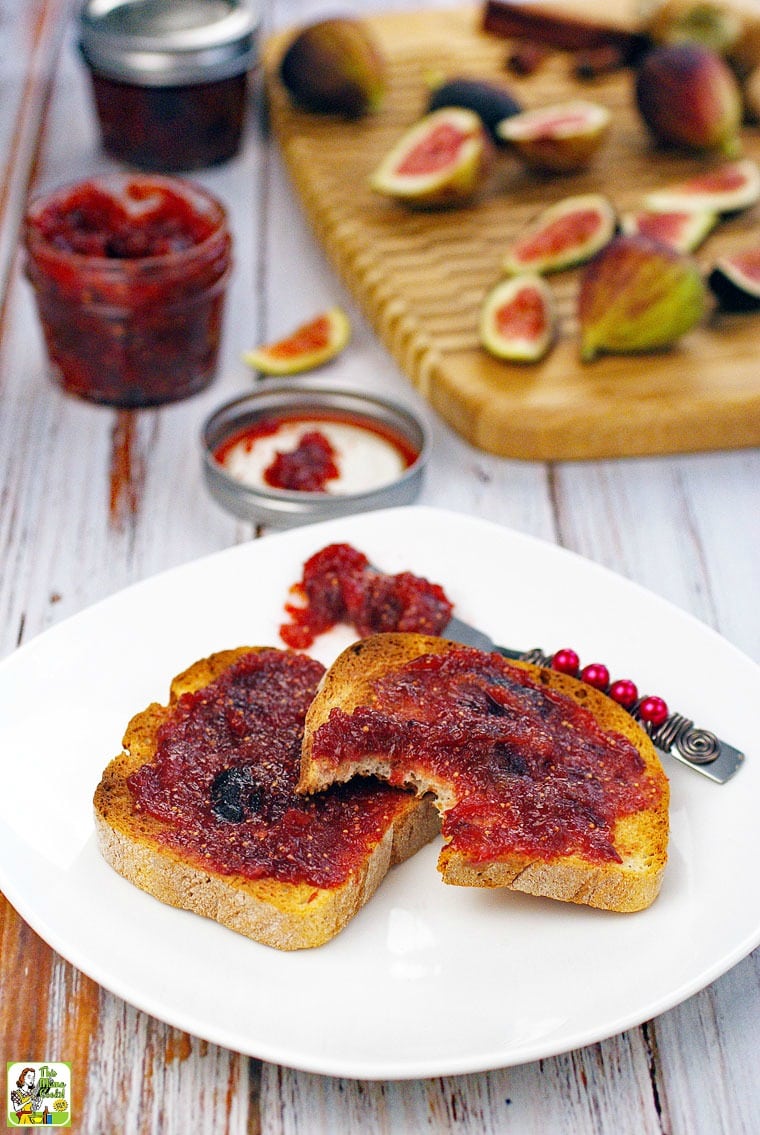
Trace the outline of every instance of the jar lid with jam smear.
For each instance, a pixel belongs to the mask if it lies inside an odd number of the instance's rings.
[[[224,404],[205,423],[202,430],[203,468],[206,484],[217,503],[240,519],[282,528],[350,514],[411,503],[419,494],[431,445],[427,425],[407,408],[390,400],[357,391],[282,383],[269,386]]]
[[[232,0],[87,0],[80,15],[80,48],[85,59],[94,70],[111,78],[147,86],[174,86],[218,80],[247,71],[254,64],[259,17],[252,7]]]

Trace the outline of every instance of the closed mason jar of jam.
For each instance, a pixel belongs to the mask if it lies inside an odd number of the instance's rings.
[[[89,70],[103,146],[108,154],[140,169],[171,173],[203,168],[226,161],[238,152],[244,125],[250,75],[255,62],[258,19],[245,0],[86,0],[79,18],[79,48]]]
[[[226,287],[232,263],[232,242],[224,206],[201,187],[180,179],[158,176],[118,174],[65,186],[30,203],[25,222],[26,275],[32,284],[54,381],[68,392],[96,402],[123,407],[151,406],[182,399],[205,388],[216,374]]]

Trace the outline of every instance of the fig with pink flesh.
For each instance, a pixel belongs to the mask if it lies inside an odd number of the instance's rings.
[[[756,245],[718,259],[708,277],[709,286],[722,308],[728,311],[752,311],[760,308],[760,245]]]
[[[504,273],[515,274],[525,271],[548,273],[572,267],[590,259],[613,237],[617,224],[616,212],[610,201],[602,194],[583,194],[562,199],[546,209],[520,233],[502,261]]]
[[[611,120],[610,110],[598,104],[577,100],[549,107],[528,110],[504,120],[496,128],[497,136],[510,145],[531,168],[551,172],[571,172],[586,168],[606,139]]]
[[[760,197],[760,168],[751,158],[729,162],[725,162],[694,177],[664,187],[647,194],[644,200],[646,208],[654,210],[712,211],[721,214],[735,212],[753,205]]]
[[[621,231],[627,235],[639,234],[661,242],[683,253],[692,252],[698,248],[717,224],[717,214],[705,210],[695,211],[678,210],[666,211],[641,210],[622,214],[620,220]]]
[[[488,294],[481,310],[479,333],[482,346],[496,358],[516,362],[536,362],[547,354],[556,337],[557,317],[552,292],[543,277],[531,272],[499,282]]]
[[[492,146],[481,119],[475,112],[465,108],[452,107],[438,109],[425,116],[407,131],[371,175],[370,185],[378,193],[421,207],[442,207],[459,205],[472,199],[482,187],[491,166]]]

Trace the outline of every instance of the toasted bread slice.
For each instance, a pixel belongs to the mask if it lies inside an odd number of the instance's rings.
[[[438,832],[438,815],[430,802],[379,783],[364,782],[359,793],[344,785],[309,801],[295,794],[304,717],[324,668],[301,654],[266,648],[244,648],[221,652],[197,662],[172,681],[169,705],[153,704],[130,720],[124,739],[124,751],[107,766],[93,798],[96,828],[101,853],[112,867],[131,882],[166,903],[198,913],[269,946],[287,950],[321,945],[343,928],[375,891],[391,865],[406,859]]]
[[[444,846],[437,864],[446,882],[461,885],[500,887],[616,911],[636,911],[649,905],[658,894],[667,857],[669,786],[650,738],[623,708],[589,685],[560,673],[477,651],[431,636],[388,634],[367,638],[347,648],[328,671],[307,715],[298,790],[311,793],[358,775],[372,775],[434,795],[443,817]]]

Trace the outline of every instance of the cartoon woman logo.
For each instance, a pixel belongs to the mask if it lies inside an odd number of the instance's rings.
[[[34,1069],[26,1066],[22,1071],[16,1083],[16,1089],[10,1093],[11,1104],[16,1114],[18,1125],[40,1125],[45,1124],[48,1110],[43,1101],[40,1097],[43,1089],[42,1081],[36,1084],[36,1075]]]

